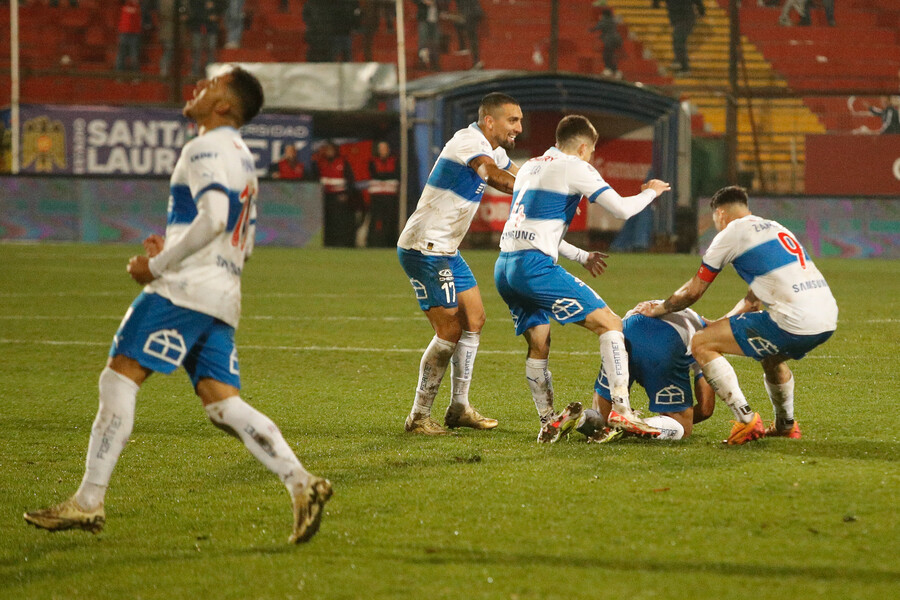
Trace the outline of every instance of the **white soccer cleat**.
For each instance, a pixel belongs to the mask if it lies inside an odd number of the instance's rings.
[[[550,443],[555,443],[564,438],[575,428],[583,412],[583,408],[581,402],[572,402],[564,410],[556,419],[545,426],[550,428],[546,434],[550,436]]]
[[[628,433],[646,437],[656,437],[660,435],[661,430],[648,424],[638,417],[637,413],[633,411],[626,411],[618,412],[613,408],[607,418],[607,425],[612,428],[616,429],[620,429]]]

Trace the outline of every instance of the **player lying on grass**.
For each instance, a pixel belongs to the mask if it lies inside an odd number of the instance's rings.
[[[478,121],[459,131],[444,146],[429,176],[416,208],[400,235],[397,250],[400,263],[409,278],[417,299],[435,333],[421,358],[414,404],[405,422],[406,432],[425,435],[446,435],[451,428],[494,429],[498,424],[495,419],[484,417],[469,404],[468,394],[474,363],[485,318],[483,302],[474,276],[458,249],[478,209],[486,184],[511,194],[518,167],[505,153],[514,148],[516,136],[522,132],[522,112],[517,101],[504,94],[491,92],[482,99],[478,113]],[[449,363],[451,370],[451,402],[445,414],[445,428],[431,417],[432,406]]]
[[[706,321],[690,308],[655,319],[639,314],[634,310],[627,312],[623,322],[625,344],[628,352],[629,388],[634,381],[644,387],[649,399],[649,410],[657,414],[643,421],[661,432],[655,439],[676,440],[690,436],[694,424],[709,418],[713,412],[715,396],[689,351],[693,335],[706,326]],[[580,403],[573,403],[561,417],[554,441],[566,435],[572,427],[587,436],[589,442],[605,443],[619,438],[628,432],[607,423],[612,406],[609,383],[604,364],[595,382],[592,408],[582,411]],[[692,376],[697,402],[695,406],[691,382]]]
[[[154,235],[143,242],[148,255],[132,257],[127,267],[132,279],[146,287],[129,308],[114,337],[107,363],[99,378],[99,409],[91,431],[84,477],[76,494],[57,506],[24,514],[26,522],[51,531],[78,528],[97,534],[105,524],[104,498],[114,467],[132,432],[137,391],[152,372],[171,373],[183,364],[212,423],[241,440],[251,453],[283,482],[292,498],[294,521],[290,542],[306,542],[319,528],[323,506],[332,494],[331,483],[306,471],[272,421],[240,398],[240,378],[234,334],[240,315],[241,275],[245,260],[252,250],[255,225],[257,182],[253,157],[237,130],[256,115],[263,104],[263,91],[256,77],[238,67],[209,80],[200,81],[182,112],[198,124],[198,136],[184,146],[171,178],[166,240]]]
[[[748,294],[723,318],[712,323],[693,337],[691,351],[717,396],[724,400],[734,414],[736,421],[727,440],[728,444],[741,444],[765,436],[801,437],[800,429],[794,418],[794,377],[786,363],[787,359],[799,359],[831,337],[837,325],[838,307],[826,281],[795,236],[779,223],[752,215],[749,209],[747,191],[740,187],[730,186],[716,192],[710,202],[715,226],[719,232],[704,255],[699,272],[663,302],[638,306],[639,313],[656,318],[686,308],[700,298],[724,266],[730,263],[749,286]],[[765,385],[774,410],[775,418],[768,430],[763,426],[759,414],[752,410],[739,386],[736,373],[722,354],[749,356],[762,363]]]
[[[590,163],[599,136],[588,118],[571,114],[560,121],[556,130],[556,145],[539,157],[526,161],[517,175],[509,218],[501,235],[501,251],[495,265],[495,283],[512,316],[516,335],[523,335],[528,345],[525,373],[541,423],[538,441],[550,441],[556,432],[552,380],[548,366],[551,318],[562,324],[575,323],[598,335],[602,363],[610,374],[613,408],[609,420],[630,431],[651,434],[660,433],[633,415],[628,394],[628,359],[622,331],[622,322],[595,291],[557,264],[559,254],[582,264],[594,276],[601,274],[606,266],[601,253],[589,253],[565,242],[563,238],[583,196],[607,209],[618,218],[626,219],[639,212],[671,186],[655,178],[644,184],[639,194],[623,198],[607,184]]]

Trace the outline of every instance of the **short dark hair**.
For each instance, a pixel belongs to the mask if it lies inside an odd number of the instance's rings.
[[[519,106],[518,101],[506,94],[498,92],[492,92],[483,97],[479,106],[478,115],[479,122],[482,122],[487,115],[492,114],[500,107],[510,104]]]
[[[240,111],[241,125],[248,123],[258,114],[264,102],[264,95],[262,87],[259,81],[254,75],[240,67],[234,66],[231,72],[232,77],[229,86],[233,92],[237,95],[240,105]]]
[[[747,207],[749,198],[746,188],[738,186],[727,186],[717,191],[710,200],[710,207],[714,210],[721,206],[732,204],[742,204]]]
[[[558,124],[555,135],[557,146],[561,148],[568,145],[578,138],[582,138],[595,144],[598,138],[598,134],[595,128],[587,118],[581,115],[569,115],[562,118]]]

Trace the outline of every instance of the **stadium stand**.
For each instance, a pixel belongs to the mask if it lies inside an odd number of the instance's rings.
[[[813,11],[811,27],[778,25],[779,7],[759,7],[753,0],[745,0],[740,12],[743,61],[739,70],[740,85],[784,91],[784,97],[741,100],[738,120],[740,168],[761,178],[769,191],[801,191],[805,136],[828,131],[848,132],[864,124],[876,130],[879,121],[848,110],[847,96],[834,95],[842,89],[872,104],[884,90],[897,90],[900,67],[900,4],[894,0],[847,0],[836,3],[836,27],[827,27],[823,11]],[[27,103],[177,104],[171,82],[157,76],[161,48],[152,30],[146,36],[139,75],[112,72],[116,49],[117,0],[82,0],[78,7],[50,7],[41,1],[23,2],[20,11],[20,44],[23,78],[21,100]],[[706,0],[707,15],[699,21],[690,40],[691,74],[673,76],[666,70],[672,59],[670,26],[664,8],[651,9],[652,0],[606,0],[621,21],[622,45],[620,67],[626,80],[667,87],[691,103],[695,133],[722,134],[725,129],[725,91],[728,83],[728,0]],[[481,54],[486,69],[548,70],[550,0],[483,0],[485,15],[480,28]],[[219,50],[220,62],[302,62],[306,54],[302,1],[292,2],[289,13],[279,12],[280,0],[259,0],[246,6],[252,11],[241,48]],[[598,20],[600,8],[588,0],[559,2],[558,69],[598,75],[602,71],[601,42],[589,29]],[[471,69],[471,58],[458,52],[456,34],[450,19],[441,20],[444,51],[439,64],[444,71]],[[432,73],[417,65],[415,7],[406,2],[407,62],[412,79]],[[380,62],[396,61],[395,36],[382,24],[374,36],[373,59]],[[9,35],[0,37],[0,72],[9,73]],[[9,98],[9,78],[0,76],[0,98]],[[0,30],[9,30],[10,13],[0,10]],[[362,35],[354,38],[354,56],[362,61]],[[176,61],[186,72],[189,60]]]

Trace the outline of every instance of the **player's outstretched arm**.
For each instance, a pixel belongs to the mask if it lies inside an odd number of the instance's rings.
[[[671,187],[669,183],[656,179],[652,179],[642,184],[641,188],[641,192],[647,189],[651,189],[656,193],[657,197],[666,191],[670,191]]]
[[[662,303],[642,303],[637,311],[641,314],[652,317],[658,317],[687,308],[699,300],[708,288],[710,283],[702,280],[696,275],[695,275]]]
[[[639,213],[662,193],[671,189],[669,184],[657,179],[652,179],[641,185],[641,192],[633,196],[624,197],[604,183],[606,188],[597,198],[596,202],[602,206],[614,216],[620,219],[627,219]],[[649,189],[653,193],[646,193]],[[589,198],[592,194],[586,194]]]
[[[501,169],[489,156],[479,156],[469,161],[469,167],[476,171],[476,173],[492,187],[508,194],[512,194],[515,181],[515,176],[512,172]]]

